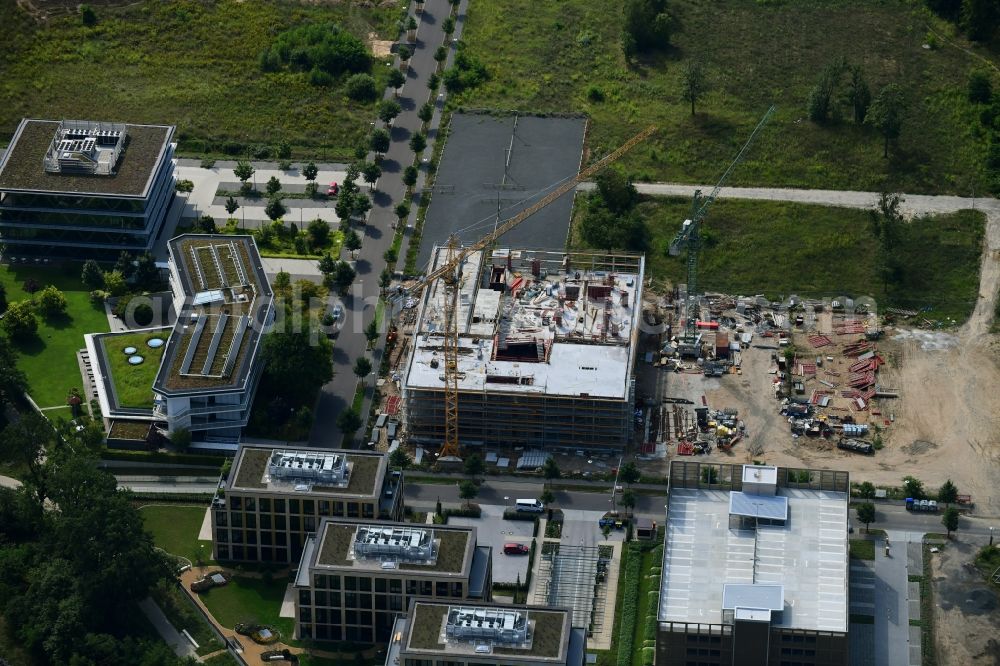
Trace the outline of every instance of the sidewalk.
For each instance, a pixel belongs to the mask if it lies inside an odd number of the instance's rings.
[[[137,604],[163,639],[174,651],[178,657],[191,657],[197,659],[197,652],[189,640],[179,632],[175,628],[152,598],[147,598]]]

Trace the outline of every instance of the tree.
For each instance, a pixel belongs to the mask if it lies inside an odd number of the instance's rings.
[[[330,228],[328,222],[320,218],[316,218],[307,224],[306,231],[311,243],[314,248],[324,247],[328,243],[330,236]]]
[[[346,262],[340,260],[331,276],[332,280],[338,291],[341,295],[346,295],[347,290],[353,282],[356,276],[355,270]]]
[[[435,61],[439,63],[443,63],[447,59],[448,51],[447,46],[441,45],[435,50],[434,57]]]
[[[903,478],[903,489],[907,497],[918,500],[920,499],[924,499],[925,493],[922,481],[912,476],[907,476]]]
[[[623,465],[619,472],[619,479],[628,486],[639,481],[641,477],[641,473],[635,463],[630,461]]]
[[[390,135],[386,130],[380,128],[373,131],[369,140],[369,147],[374,153],[383,154],[387,152],[391,144]]]
[[[442,29],[446,35],[450,35],[454,33],[455,27],[455,21],[452,16],[448,16],[442,23]]]
[[[349,223],[354,209],[354,200],[355,194],[342,187],[335,206],[335,212],[340,219],[342,227],[345,223]]]
[[[182,452],[187,450],[192,441],[191,431],[182,427],[170,433],[170,437],[169,438],[172,446],[176,449]]]
[[[903,198],[898,193],[881,192],[874,208],[869,213],[873,235],[879,243],[876,258],[876,266],[883,282],[883,291],[887,292],[890,284],[894,285],[900,279],[902,272],[902,265],[896,250],[902,240],[906,230],[905,222],[899,208]]]
[[[389,454],[389,463],[390,467],[402,470],[406,470],[410,466],[412,462],[408,454],[402,447],[398,447]]]
[[[17,359],[15,351],[7,339],[0,337],[0,409],[21,397],[27,389],[27,381],[23,372],[17,368]]]
[[[592,201],[588,206],[579,224],[581,238],[591,247],[609,250],[625,248],[625,249],[642,250],[649,244],[649,232],[642,217],[634,209],[618,216],[611,212],[601,203]]]
[[[379,280],[379,284],[380,290],[384,293],[390,286],[392,281],[393,275],[392,271],[388,268],[384,268],[380,274]]]
[[[546,484],[551,481],[561,477],[561,471],[553,457],[547,457],[542,467],[542,474],[546,481]]]
[[[91,290],[98,290],[104,288],[104,275],[96,261],[91,259],[86,261],[83,265],[81,278],[83,283]]]
[[[947,505],[957,502],[958,490],[954,483],[949,479],[947,479],[940,488],[938,492],[938,502]]]
[[[1000,16],[1000,11],[995,0],[963,0],[960,15],[960,25],[972,41],[987,42],[991,40],[996,31],[997,23]]]
[[[404,201],[396,205],[394,211],[401,224],[409,215],[411,209],[409,204]]]
[[[459,497],[465,501],[465,505],[467,509],[471,508],[471,500],[475,498],[479,493],[479,486],[474,481],[466,479],[459,483]]]
[[[902,114],[905,108],[905,103],[901,87],[897,84],[889,84],[882,89],[872,102],[868,110],[865,122],[876,128],[884,136],[884,157],[887,158],[890,141],[895,140],[900,135],[902,124]]]
[[[547,506],[551,504],[555,501],[555,496],[553,492],[548,488],[544,488],[539,497],[539,499],[543,504]]]
[[[372,367],[371,361],[367,358],[362,356],[357,358],[353,367],[353,371],[355,375],[362,379],[371,373]]]
[[[608,210],[615,214],[621,214],[631,210],[637,204],[639,197],[638,193],[630,178],[626,177],[620,169],[611,167],[604,169],[595,176],[596,188],[596,195]]]
[[[397,53],[401,62],[405,62],[409,60],[412,54],[411,50],[405,45],[401,45],[398,49]]]
[[[274,196],[269,199],[267,204],[265,207],[265,214],[273,221],[280,219],[285,215],[286,210],[280,197]]]
[[[857,504],[856,508],[856,513],[858,521],[865,525],[866,532],[869,532],[869,525],[876,520],[876,512],[874,504],[870,502],[865,502]]]
[[[402,110],[399,102],[393,99],[388,99],[381,102],[378,109],[378,117],[387,124],[393,121],[393,119],[397,117]]]
[[[274,292],[281,294],[286,294],[290,292],[291,284],[291,276],[287,271],[279,270],[272,284]]]
[[[858,495],[862,498],[867,499],[871,499],[875,497],[875,487],[870,481],[866,481],[859,484],[858,491]]]
[[[143,327],[147,326],[152,323],[155,314],[151,306],[147,302],[143,302],[136,306],[133,312],[133,317],[136,324]]]
[[[127,289],[127,286],[124,275],[118,270],[113,270],[104,274],[105,290],[112,296],[120,296],[124,294]]]
[[[231,196],[226,199],[225,205],[225,209],[229,215],[233,215],[240,207],[238,201],[233,197]]]
[[[39,292],[35,298],[38,306],[38,310],[46,319],[65,315],[67,304],[66,298],[62,292],[54,286],[50,285]]]
[[[314,162],[310,161],[305,165],[301,169],[301,173],[304,178],[308,181],[315,181],[318,175],[318,168]]]
[[[418,112],[418,116],[420,120],[424,123],[430,122],[433,116],[434,107],[429,101],[421,106]]]
[[[419,154],[423,152],[427,145],[426,138],[422,133],[418,132],[411,137],[409,143],[409,147],[414,153]]]
[[[463,465],[465,475],[474,478],[482,476],[485,472],[485,464],[481,456],[477,453],[473,453],[465,458]]]
[[[970,72],[968,76],[967,87],[967,95],[969,102],[977,104],[984,104],[989,103],[992,97],[992,87],[990,75],[987,71],[981,69],[977,69]]]
[[[32,339],[37,333],[38,323],[30,301],[21,301],[9,304],[3,319],[0,324],[11,339],[21,341]]]
[[[318,343],[308,331],[292,332],[276,330],[263,337],[263,348],[264,376],[262,383],[272,390],[281,392],[289,400],[297,403],[312,402],[317,389],[331,379],[333,375],[331,346],[325,337],[320,336]]]
[[[344,434],[348,436],[352,434],[360,428],[362,424],[362,420],[359,414],[352,409],[345,409],[339,416],[337,420],[337,426]]]
[[[347,232],[344,239],[344,247],[353,254],[362,247],[362,241],[359,235],[352,229]]]
[[[410,165],[404,168],[402,179],[404,183],[407,187],[412,187],[417,183],[418,171],[416,167],[412,165]]]
[[[371,190],[374,190],[375,184],[382,175],[382,170],[378,164],[371,163],[366,164],[362,172],[365,182],[369,184]]]
[[[440,75],[436,72],[432,72],[428,80],[427,85],[430,91],[436,91],[440,84]]]
[[[361,194],[357,194],[353,197],[352,204],[352,215],[359,217],[363,217],[371,209],[372,205],[371,201],[367,195]]]
[[[864,78],[863,71],[860,66],[850,67],[851,77],[849,85],[847,98],[853,110],[853,119],[856,124],[861,124],[865,121],[871,102],[871,93],[867,83]]]
[[[329,253],[325,253],[318,262],[318,267],[321,273],[325,275],[331,274],[336,270],[337,262]]]
[[[345,84],[345,91],[347,96],[352,100],[364,103],[374,101],[378,96],[378,92],[377,85],[374,78],[370,74],[362,73],[357,73],[349,77]]]
[[[953,532],[959,528],[959,513],[956,507],[949,506],[945,511],[942,517],[942,523],[947,531],[947,537],[950,539]]]
[[[254,175],[255,170],[248,161],[238,161],[236,166],[233,171],[235,176],[240,180],[241,184],[245,184]]]
[[[622,45],[626,56],[630,58],[640,52],[667,49],[674,24],[674,19],[668,10],[666,0],[625,0]]]
[[[399,90],[406,82],[406,76],[398,69],[393,69],[389,72],[388,79],[388,85],[393,88],[397,95]]]
[[[373,318],[364,329],[364,334],[369,345],[370,346],[379,336],[378,322]]]
[[[268,181],[266,185],[266,191],[268,195],[272,196],[272,197],[280,192],[282,188],[282,186],[279,180],[276,176],[272,176]]]
[[[627,514],[631,514],[636,504],[636,499],[634,491],[631,489],[625,489],[622,494],[621,504],[626,510]]]
[[[707,91],[707,83],[703,66],[699,60],[689,60],[686,64],[682,73],[681,92],[682,99],[690,103],[691,115],[694,116],[696,103]]]
[[[53,449],[55,444],[55,433],[47,420],[33,412],[27,412],[21,418],[7,426],[0,434],[0,459],[21,467],[27,471],[26,479],[39,505],[48,497],[48,478],[51,468],[46,466],[44,457],[49,449]]]
[[[91,5],[87,4],[81,4],[79,7],[79,11],[83,25],[90,27],[96,25],[97,21],[97,14]]]

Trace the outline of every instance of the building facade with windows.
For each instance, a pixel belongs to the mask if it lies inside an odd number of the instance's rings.
[[[214,558],[220,561],[295,563],[299,561],[308,536],[317,531],[323,519],[332,517],[371,520],[400,520],[403,514],[402,471],[388,470],[388,456],[382,453],[319,448],[291,449],[249,445],[240,445],[221,493],[213,500],[211,512]]]
[[[659,602],[656,663],[663,666],[847,666],[850,656],[848,636],[848,509],[850,482],[848,472],[788,469],[762,465],[736,465],[673,461],[670,470],[665,542]]]
[[[492,548],[476,544],[476,528],[392,522],[370,522],[339,519],[323,519],[316,533],[307,539],[294,583],[295,599],[296,638],[367,643],[389,641],[396,617],[405,612],[414,598],[454,602],[473,601],[490,602],[492,586]]]
[[[116,259],[122,250],[138,253],[151,250],[161,231],[175,193],[174,170],[174,127],[74,120],[52,121],[23,118],[0,162],[0,239],[11,256]]]
[[[584,628],[571,627],[571,615],[566,610],[507,604],[486,604],[419,599],[411,601],[407,614],[396,619],[385,666],[583,666],[586,637]]]

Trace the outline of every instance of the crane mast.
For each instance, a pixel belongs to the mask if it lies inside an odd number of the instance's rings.
[[[695,329],[698,312],[697,298],[698,280],[698,254],[700,247],[700,226],[709,208],[717,197],[722,187],[734,169],[743,159],[757,135],[769,120],[776,108],[773,104],[765,113],[749,137],[708,196],[703,198],[700,190],[695,190],[692,202],[691,215],[683,224],[681,228],[669,246],[669,255],[678,256],[682,250],[686,249],[687,289],[687,301],[685,309],[685,343],[690,349],[695,337]]]
[[[460,248],[457,236],[453,235],[448,239],[446,259],[443,265],[429,273],[423,281],[410,290],[411,296],[417,297],[434,281],[440,279],[444,285],[444,373],[445,389],[444,394],[445,436],[439,454],[440,458],[459,456],[458,431],[458,296],[461,279],[461,266],[466,257],[491,245],[498,239],[530,217],[576,187],[580,183],[615,161],[656,131],[656,126],[649,126],[613,151],[556,188],[534,204],[500,224],[490,233],[467,247]]]

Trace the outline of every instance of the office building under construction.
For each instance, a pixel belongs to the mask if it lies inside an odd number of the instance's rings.
[[[644,273],[644,257],[637,255],[577,253],[497,249],[471,253],[462,265],[457,316],[458,341],[459,441],[460,446],[513,446],[583,448],[623,448],[630,440],[634,426],[634,370]],[[410,443],[438,447],[444,438],[444,284],[438,281],[423,292],[411,353],[403,381],[406,425]],[[437,248],[431,271],[446,260],[447,249]]]

